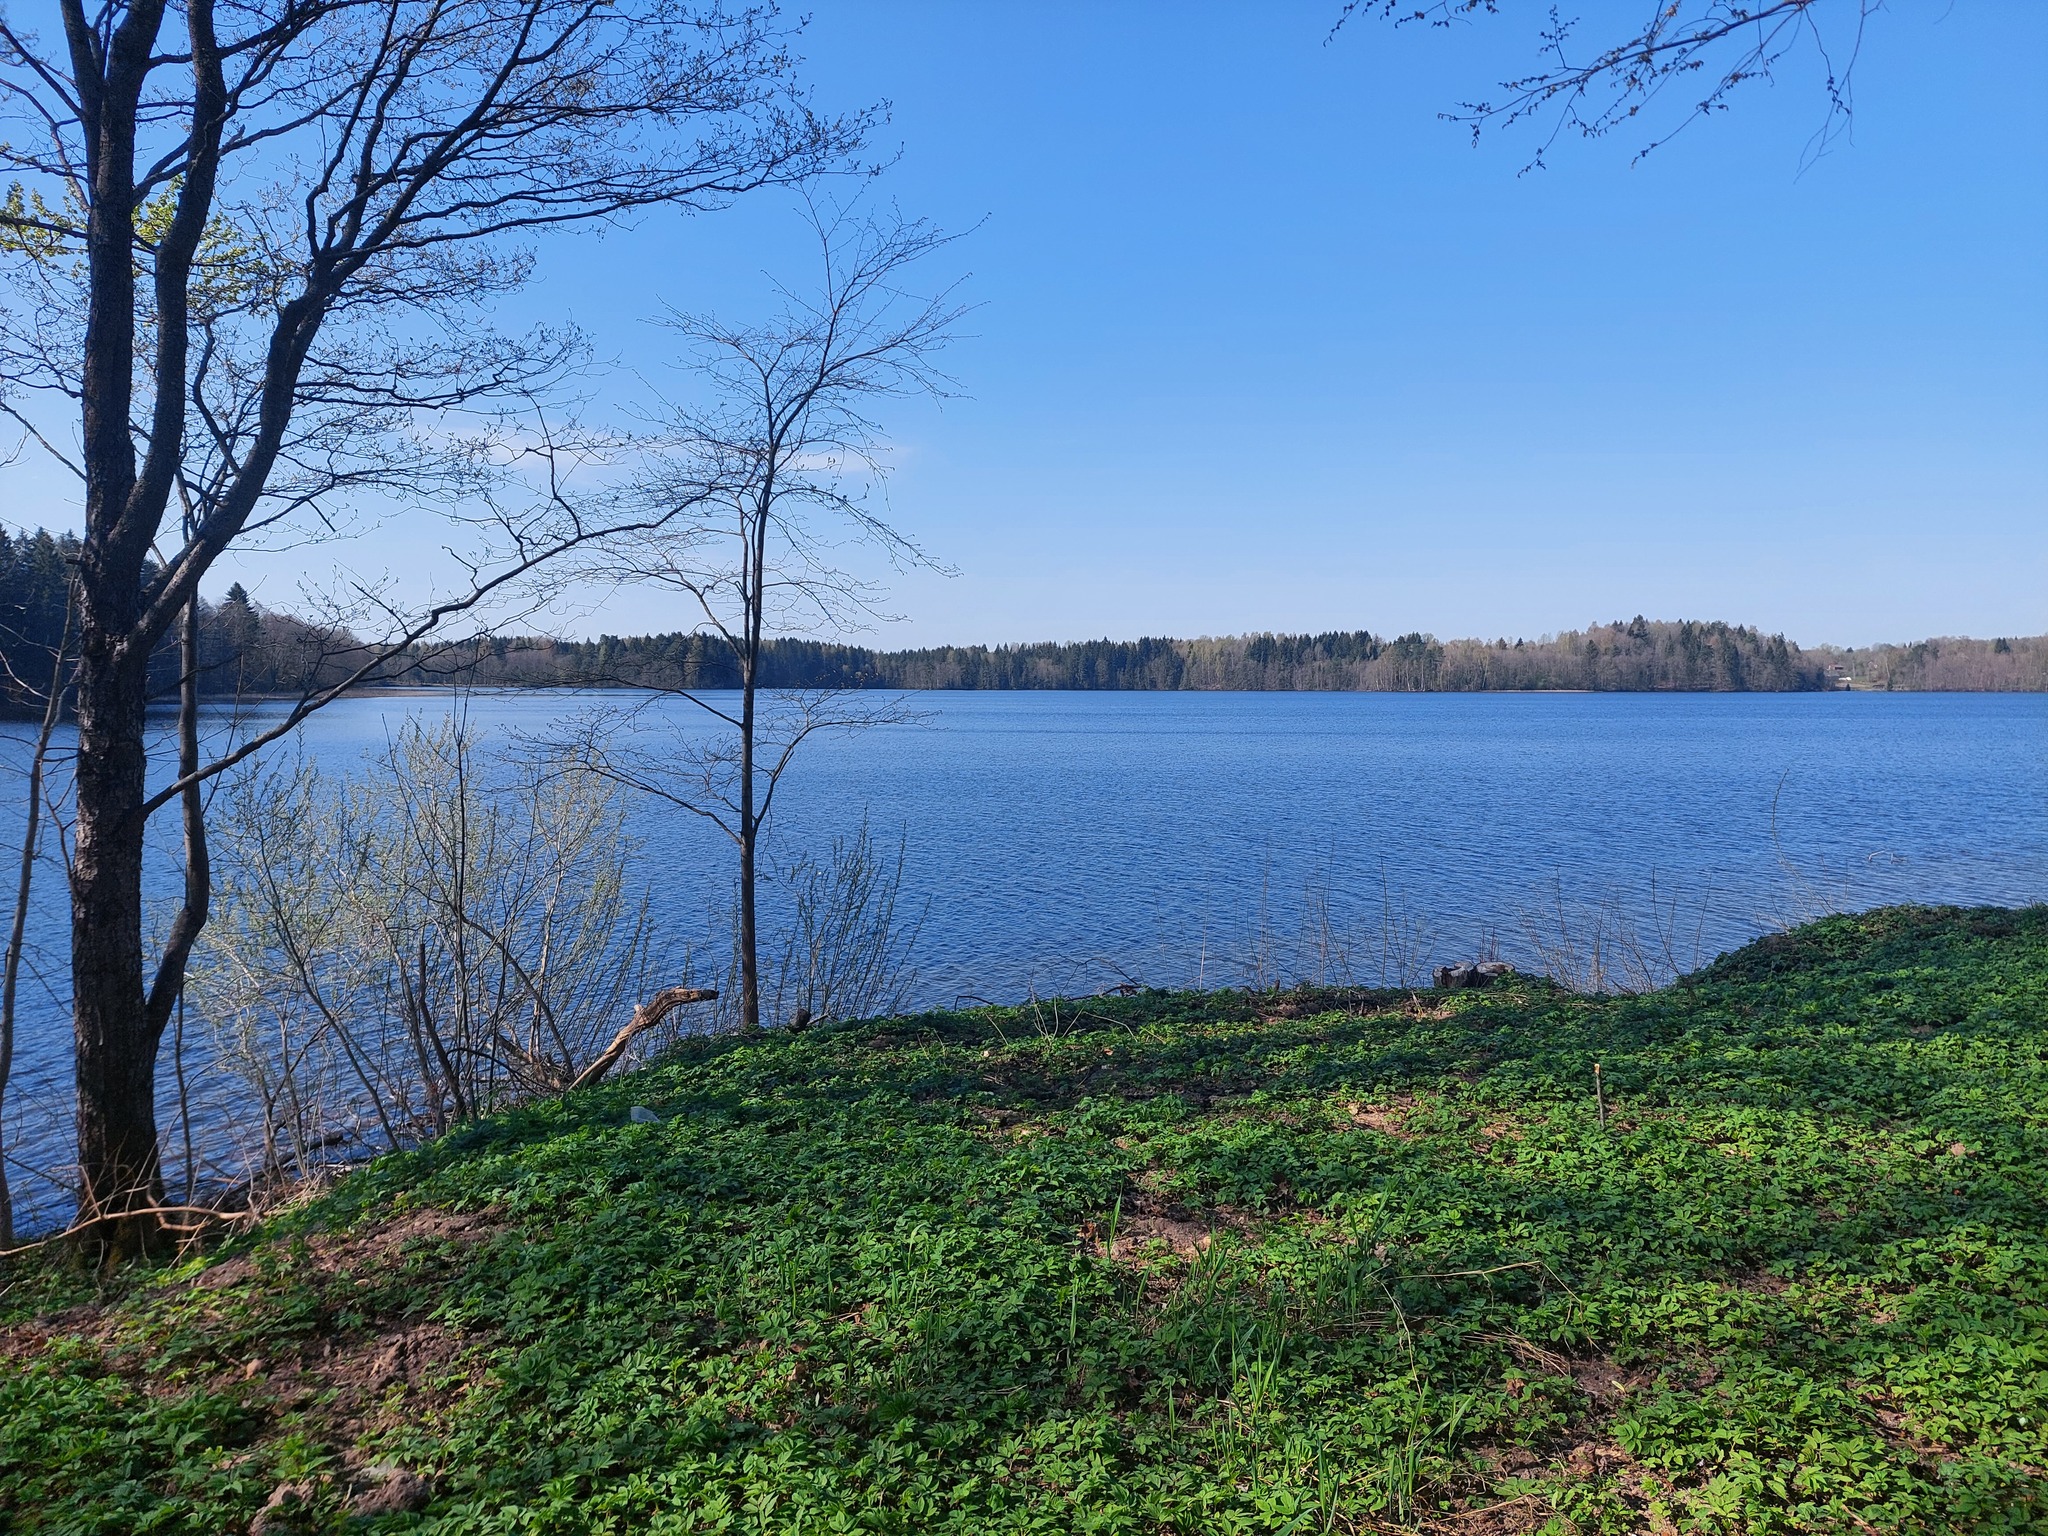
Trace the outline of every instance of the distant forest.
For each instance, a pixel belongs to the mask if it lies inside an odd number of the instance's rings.
[[[1639,618],[1631,623],[1539,641],[1442,641],[1420,633],[1387,639],[1365,631],[1179,639],[1157,638],[884,651],[811,641],[778,640],[768,654],[766,682],[778,687],[1029,690],[1044,689],[1121,690],[1442,691],[1573,689],[1630,690],[1795,690],[1827,687],[1825,664],[1806,660],[1783,638],[1720,623],[1653,623]],[[612,683],[718,688],[736,681],[722,645],[699,634],[511,645],[478,673],[504,682]]]
[[[1806,691],[1845,687],[1897,690],[2048,691],[2048,638],[1944,639],[1855,649],[1799,647],[1781,636],[1724,623],[1636,619],[1536,639],[1442,640],[1419,632],[1389,639],[1364,631],[880,650],[811,640],[779,639],[767,647],[765,684],[775,688],[1375,691]],[[732,660],[720,641],[699,633],[582,641],[515,636],[418,648],[381,668],[374,686],[722,688],[737,684]],[[213,695],[289,694],[341,680],[369,654],[355,635],[256,605],[239,585],[201,611],[202,690]],[[42,532],[16,537],[0,532],[0,705],[14,715],[38,709],[64,622],[67,561],[77,556],[76,539]],[[178,669],[174,637],[160,647],[152,677],[158,694],[175,691]]]
[[[202,692],[220,695],[295,694],[310,686],[342,680],[368,654],[353,635],[257,607],[237,583],[220,603],[202,603],[200,648]],[[77,537],[42,531],[16,537],[0,528],[0,714],[39,713],[51,679],[56,649],[65,633],[68,566],[80,554]],[[160,643],[151,660],[151,692],[165,698],[176,692],[180,670],[176,632]],[[400,670],[410,675],[419,669],[410,659]]]
[[[1808,691],[1847,687],[1899,690],[2048,691],[2048,637],[1930,640],[1908,645],[1803,650],[1783,637],[1720,622],[1656,621],[1639,618],[1533,640],[1440,640],[1420,632],[1389,639],[1364,631],[1193,639],[1155,638],[883,651],[807,640],[780,640],[768,647],[765,682],[783,688],[1380,691]],[[721,643],[698,633],[574,641],[540,639],[495,641],[465,674],[485,686],[635,686],[713,689],[737,684],[732,662]]]

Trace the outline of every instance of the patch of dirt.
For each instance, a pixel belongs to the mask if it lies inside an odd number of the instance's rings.
[[[427,1244],[446,1244],[464,1248],[482,1241],[499,1229],[499,1214],[491,1210],[461,1213],[422,1207],[382,1224],[359,1228],[343,1234],[314,1234],[305,1243],[317,1270],[326,1274],[391,1267],[400,1263],[407,1249]],[[253,1255],[242,1254],[207,1269],[193,1280],[195,1290],[218,1290],[246,1281],[257,1272]]]
[[[1623,1501],[1643,1519],[1638,1529],[1650,1536],[1676,1536],[1673,1526],[1649,1520],[1649,1506],[1668,1491],[1656,1476],[1605,1435],[1604,1425],[1586,1425],[1561,1459],[1551,1465],[1555,1472],[1577,1479],[1613,1478],[1613,1486]]]
[[[1606,1358],[1572,1361],[1569,1373],[1579,1390],[1601,1402],[1613,1402],[1645,1387],[1654,1379],[1651,1373],[1638,1370],[1624,1370]]]
[[[218,1311],[212,1303],[180,1325],[182,1331],[199,1330],[199,1342],[217,1351],[207,1364],[215,1388],[247,1392],[257,1410],[306,1415],[352,1466],[359,1460],[353,1448],[365,1436],[448,1406],[474,1385],[479,1372],[463,1360],[477,1342],[437,1322],[385,1314],[336,1331],[278,1332],[247,1355],[239,1307]],[[347,1233],[313,1235],[303,1247],[318,1275],[390,1277],[401,1272],[423,1247],[467,1248],[499,1230],[496,1213],[422,1209]],[[171,1386],[153,1370],[149,1338],[155,1325],[147,1305],[134,1312],[119,1305],[77,1307],[0,1331],[0,1360],[33,1358],[59,1339],[82,1338],[101,1347],[108,1366],[152,1391]],[[255,1258],[245,1253],[209,1267],[182,1288],[185,1294],[217,1296],[258,1276]],[[292,1285],[320,1285],[302,1260],[286,1272]],[[227,1331],[206,1337],[215,1322],[227,1322]],[[327,1328],[349,1314],[329,1312]],[[343,1280],[344,1292],[353,1295],[361,1286]]]
[[[426,1477],[392,1465],[367,1468],[354,1482],[348,1502],[349,1511],[356,1519],[363,1520],[416,1511],[431,1501],[433,1485]]]
[[[88,1342],[98,1353],[100,1367],[134,1379],[139,1372],[123,1362],[115,1338],[120,1321],[112,1307],[69,1307],[61,1312],[0,1328],[0,1370],[22,1369],[42,1357],[58,1340]]]
[[[1118,1260],[1133,1259],[1154,1242],[1163,1243],[1182,1259],[1189,1259],[1212,1246],[1214,1229],[1206,1223],[1171,1216],[1138,1214],[1120,1223],[1107,1257]],[[1102,1239],[1096,1238],[1098,1253],[1103,1248]]]
[[[1147,1207],[1124,1211],[1116,1225],[1113,1246],[1107,1243],[1108,1222],[1084,1222],[1080,1236],[1094,1256],[1118,1262],[1133,1262],[1143,1258],[1156,1244],[1163,1244],[1184,1261],[1208,1250],[1219,1232],[1250,1233],[1255,1227],[1249,1214],[1226,1206],[1200,1214],[1181,1207]]]
[[[1391,1011],[1397,998],[1390,989],[1305,986],[1286,993],[1269,994],[1258,1000],[1259,1021],[1263,1023],[1288,1022],[1341,1012],[1360,1019]]]
[[[1575,1359],[1545,1348],[1517,1334],[1485,1332],[1472,1334],[1468,1338],[1502,1345],[1517,1360],[1552,1377],[1569,1377],[1580,1391],[1601,1403],[1613,1403],[1651,1384],[1655,1378],[1654,1373],[1638,1369],[1623,1369],[1606,1357]]]
[[[1792,1282],[1767,1270],[1757,1269],[1736,1274],[1731,1281],[1738,1289],[1772,1295],[1782,1295],[1792,1288]]]
[[[248,1527],[249,1536],[290,1536],[316,1526],[326,1528],[335,1514],[346,1513],[358,1521],[417,1511],[432,1500],[431,1480],[401,1467],[380,1465],[365,1467],[342,1480],[328,1474],[278,1484]]]
[[[251,1393],[250,1404],[270,1422],[263,1435],[286,1423],[303,1428],[338,1453],[342,1469],[360,1473],[375,1460],[361,1442],[445,1413],[477,1386],[482,1377],[477,1336],[461,1334],[436,1321],[391,1321],[346,1334],[278,1341],[286,1347],[239,1362],[222,1360],[214,1381],[217,1388],[242,1387]]]
[[[1672,1495],[1670,1481],[1632,1457],[1612,1438],[1612,1422],[1625,1397],[1653,1381],[1651,1373],[1619,1368],[1610,1358],[1569,1359],[1511,1333],[1470,1335],[1503,1344],[1518,1359],[1551,1376],[1569,1376],[1579,1390],[1592,1400],[1584,1416],[1555,1439],[1537,1446],[1482,1444],[1475,1448],[1493,1486],[1512,1478],[1530,1480],[1602,1481],[1635,1514],[1637,1522],[1628,1528],[1654,1536],[1676,1536],[1673,1526],[1656,1521],[1651,1508]],[[1510,1523],[1487,1526],[1446,1523],[1494,1514],[1482,1508],[1466,1516],[1447,1516],[1427,1529],[1478,1529],[1502,1534],[1541,1530],[1554,1513],[1542,1495],[1537,1493],[1493,1506]]]
[[[1655,1473],[1638,1463],[1607,1436],[1604,1415],[1580,1426],[1565,1439],[1547,1448],[1495,1444],[1474,1446],[1486,1482],[1494,1487],[1509,1479],[1611,1480],[1610,1486],[1638,1516],[1640,1523],[1632,1528],[1653,1536],[1675,1536],[1670,1526],[1652,1523],[1649,1506],[1666,1491]],[[1547,1528],[1556,1513],[1540,1490],[1505,1499],[1492,1495],[1467,1495],[1464,1509],[1425,1520],[1422,1529],[1433,1532],[1476,1532],[1491,1536],[1519,1536]]]
[[[57,1339],[81,1339],[105,1348],[115,1331],[115,1321],[111,1308],[88,1304],[68,1308],[42,1317],[23,1321],[0,1329],[0,1363],[27,1362],[43,1353]]]
[[[1432,1522],[1430,1528],[1459,1533],[1463,1536],[1528,1536],[1545,1528],[1551,1519],[1551,1510],[1546,1500],[1534,1492],[1502,1501],[1487,1503],[1473,1501],[1473,1507],[1447,1514]]]
[[[1453,1480],[1449,1500],[1437,1513],[1421,1516],[1419,1527],[1370,1524],[1359,1529],[1388,1532],[1416,1530],[1432,1533],[1454,1533],[1458,1536],[1530,1536],[1552,1524],[1556,1513],[1540,1489],[1504,1496],[1500,1485],[1510,1479],[1532,1480],[1549,1466],[1543,1453],[1521,1445],[1481,1444],[1472,1448],[1475,1462]]]
[[[470,1341],[440,1323],[425,1321],[386,1327],[378,1331],[308,1342],[295,1359],[268,1371],[259,1359],[244,1367],[244,1375],[267,1375],[269,1387],[282,1405],[306,1408],[344,1451],[366,1433],[445,1408],[474,1385],[475,1373],[462,1366],[462,1357]]]
[[[1611,1442],[1595,1439],[1589,1439],[1574,1444],[1563,1460],[1564,1469],[1577,1476],[1586,1477],[1601,1475],[1628,1461],[1627,1454]]]
[[[1919,1458],[1938,1460],[1946,1459],[1950,1447],[1917,1434],[1908,1414],[1892,1405],[1889,1399],[1875,1394],[1865,1393],[1875,1423],[1885,1440],[1896,1449],[1904,1450]]]
[[[1415,1101],[1412,1096],[1399,1095],[1379,1105],[1368,1105],[1356,1102],[1345,1103],[1342,1107],[1350,1123],[1357,1127],[1367,1129],[1398,1139],[1412,1139],[1413,1134],[1403,1128],[1404,1117],[1414,1107]]]

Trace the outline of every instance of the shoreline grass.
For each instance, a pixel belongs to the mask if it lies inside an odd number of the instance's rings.
[[[407,1530],[450,1532],[2014,1531],[2048,1520],[2048,909],[1894,909],[1825,920],[1740,950],[1672,988],[1638,997],[1578,997],[1533,980],[1472,992],[1153,993],[695,1041],[645,1072],[488,1121],[379,1163],[209,1258],[93,1286],[45,1262],[0,1271],[0,1532]],[[388,1466],[419,1475],[424,1508],[379,1505]]]

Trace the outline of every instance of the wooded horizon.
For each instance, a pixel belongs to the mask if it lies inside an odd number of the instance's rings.
[[[1442,639],[1421,631],[1390,637],[1364,630],[884,649],[800,638],[769,639],[763,646],[763,686],[796,689],[1195,691],[1814,691],[1847,687],[1900,691],[2048,691],[2048,637],[1940,638],[1864,647],[1800,646],[1781,635],[1721,622],[1637,618],[1534,638]],[[700,689],[737,686],[732,652],[715,633],[675,632],[579,641],[519,634],[412,648],[373,677],[376,685]],[[295,694],[334,683],[362,664],[374,638],[256,604],[238,584],[221,603],[201,603],[202,691],[214,695]],[[8,668],[7,704],[35,710],[63,627],[65,571],[76,541],[40,531],[15,538],[0,530],[0,654]],[[177,685],[175,646],[164,647],[154,691],[166,697]]]
[[[2048,637],[1936,638],[1901,645],[1803,648],[1782,636],[1724,622],[1650,620],[1640,617],[1535,638],[1443,639],[1422,631],[1389,637],[1364,630],[947,646],[884,650],[839,643],[779,638],[764,649],[766,687],[933,690],[1248,691],[1820,691],[1850,687],[1898,690],[2048,691]],[[579,641],[506,638],[465,659],[457,646],[442,654],[462,667],[450,676],[480,686],[731,687],[732,665],[716,635],[676,633]],[[419,670],[432,669],[440,659],[421,656]]]

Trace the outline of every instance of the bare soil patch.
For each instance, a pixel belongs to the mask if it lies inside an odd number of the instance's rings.
[[[58,1340],[83,1340],[105,1348],[114,1330],[111,1306],[79,1305],[38,1318],[23,1321],[0,1328],[0,1363],[25,1365],[33,1361]]]
[[[1579,1390],[1599,1401],[1614,1402],[1645,1387],[1655,1378],[1648,1372],[1622,1369],[1605,1357],[1571,1362],[1570,1376]]]
[[[1550,1506],[1539,1494],[1527,1493],[1510,1499],[1487,1503],[1474,1501],[1473,1507],[1446,1515],[1429,1523],[1428,1529],[1459,1533],[1459,1536],[1527,1536],[1544,1528],[1551,1518]]]
[[[397,1265],[408,1251],[435,1243],[468,1248],[497,1232],[501,1219],[496,1211],[457,1212],[421,1206],[390,1221],[335,1234],[314,1234],[305,1243],[316,1270],[328,1274]],[[222,1290],[246,1281],[256,1273],[253,1259],[245,1253],[209,1267],[192,1281],[197,1290]]]
[[[1399,997],[1387,990],[1349,987],[1303,987],[1287,993],[1271,994],[1258,1001],[1260,1021],[1266,1023],[1296,1021],[1333,1013],[1342,1013],[1361,1018],[1392,1011]]]
[[[1734,1278],[1734,1284],[1740,1289],[1774,1296],[1784,1294],[1792,1288],[1792,1282],[1768,1270],[1756,1269],[1737,1274]]]
[[[307,1410],[350,1464],[360,1460],[352,1448],[365,1436],[450,1407],[475,1385],[479,1372],[463,1360],[477,1342],[437,1322],[423,1321],[309,1343],[294,1358],[264,1372],[262,1361],[254,1361],[280,1407]]]
[[[1413,1133],[1404,1128],[1405,1117],[1415,1107],[1413,1096],[1401,1095],[1372,1106],[1359,1102],[1345,1103],[1342,1108],[1351,1125],[1397,1139],[1412,1139]]]
[[[308,1414],[352,1465],[360,1460],[352,1448],[365,1436],[451,1404],[473,1385],[477,1373],[462,1360],[476,1342],[435,1321],[374,1314],[345,1330],[281,1335],[250,1353],[240,1306],[228,1293],[259,1278],[253,1258],[240,1254],[209,1267],[166,1297],[208,1295],[202,1311],[171,1325],[199,1343],[205,1371],[217,1388],[253,1391],[258,1404]],[[312,1235],[303,1248],[316,1274],[389,1277],[437,1246],[467,1249],[500,1229],[496,1213],[419,1208],[391,1220],[344,1233]],[[102,1350],[107,1367],[155,1392],[175,1389],[148,1369],[158,1323],[134,1310],[133,1299],[76,1307],[0,1329],[0,1361],[27,1363],[63,1340],[83,1340]],[[293,1282],[308,1278],[302,1262]]]
[[[1249,1214],[1231,1207],[1219,1207],[1209,1212],[1193,1212],[1178,1206],[1157,1206],[1147,1203],[1137,1209],[1125,1209],[1115,1226],[1112,1245],[1108,1222],[1084,1222],[1081,1237],[1095,1256],[1119,1262],[1134,1262],[1162,1244],[1182,1260],[1190,1260],[1209,1249],[1220,1232],[1250,1233],[1255,1225]]]

